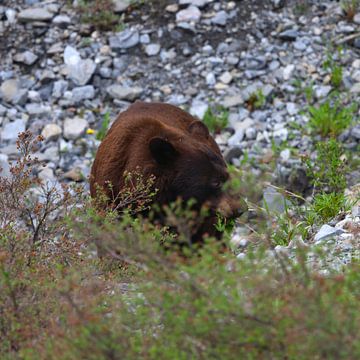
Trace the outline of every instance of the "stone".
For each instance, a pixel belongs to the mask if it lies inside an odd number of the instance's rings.
[[[3,128],[1,132],[1,139],[7,141],[15,141],[17,138],[19,133],[25,132],[26,124],[25,120],[21,119],[19,119],[15,120],[15,121],[7,123]]]
[[[278,34],[278,36],[281,40],[288,41],[295,41],[296,39],[299,35],[298,31],[293,29],[289,29],[289,30],[284,31]]]
[[[112,85],[107,88],[107,92],[111,97],[115,99],[133,101],[140,97],[143,91],[143,89],[139,87],[131,87],[119,85],[115,84],[116,85]]]
[[[144,34],[140,35],[140,43],[143,44],[149,44],[150,42],[150,36],[147,34]]]
[[[63,96],[64,92],[68,89],[68,82],[64,80],[57,80],[59,81],[55,81],[54,84],[52,92],[52,96],[55,98],[59,98]]]
[[[281,141],[286,141],[288,137],[288,130],[285,128],[281,128],[276,130],[273,132],[273,137],[276,138]]]
[[[269,186],[265,188],[263,196],[263,200],[265,208],[269,209],[270,213],[271,212],[283,213],[285,211],[286,207],[290,205],[289,201],[280,193],[277,190],[270,186]]]
[[[181,5],[192,5],[197,7],[200,8],[204,7],[209,1],[210,0],[180,0],[179,3]]]
[[[233,78],[230,72],[227,71],[223,73],[219,78],[219,79],[222,83],[227,84],[231,83],[231,82]]]
[[[126,11],[130,4],[131,4],[131,0],[112,0],[114,12],[119,13]]]
[[[314,93],[316,98],[319,99],[325,98],[330,92],[332,89],[332,87],[330,86],[324,85],[326,86],[314,86]]]
[[[47,9],[43,8],[29,8],[24,10],[23,10],[18,14],[18,18],[20,22],[24,22],[43,21],[49,21],[53,18],[54,14],[48,11]]]
[[[360,13],[358,13],[354,15],[353,20],[354,23],[360,25]]]
[[[358,83],[356,83],[351,87],[350,92],[355,94],[359,94],[360,92],[360,82]]]
[[[99,73],[101,77],[109,79],[112,77],[112,70],[110,68],[106,67],[102,67],[99,69]]]
[[[95,96],[95,90],[93,86],[91,85],[87,85],[85,86],[77,87],[72,90],[72,94],[73,96],[72,98],[75,103],[78,103],[84,100],[89,99],[93,99]]]
[[[237,94],[237,95],[226,96],[223,101],[223,105],[225,108],[229,108],[234,107],[240,105],[244,103],[244,100],[241,94]]]
[[[45,166],[47,167],[41,169],[41,170],[38,174],[38,178],[44,182],[47,183],[48,181],[52,182],[56,181],[56,180],[53,169],[48,166]]]
[[[46,124],[41,133],[41,134],[45,139],[46,141],[50,141],[57,140],[61,134],[62,132],[61,127],[58,125],[53,123],[51,124]]]
[[[115,50],[122,49],[126,49],[131,48],[137,45],[138,45],[140,39],[139,32],[136,30],[130,29],[126,29],[123,31],[118,33],[114,36],[110,36],[109,39],[109,44],[111,48]]]
[[[22,105],[26,102],[27,98],[27,93],[28,93],[26,89],[22,89],[21,90],[19,81],[14,79],[8,79],[10,80],[5,80],[1,85],[0,90],[0,94],[2,98],[5,102]]]
[[[80,168],[79,167],[75,167],[71,169],[63,174],[63,177],[66,179],[73,180],[71,181],[79,182],[83,180],[84,180],[84,176],[82,173]]]
[[[290,149],[287,148],[283,150],[280,153],[280,158],[281,162],[286,163],[287,163],[291,156],[291,152]]]
[[[234,147],[227,148],[224,153],[224,158],[227,163],[231,163],[233,159],[236,159],[241,158],[239,157],[243,155],[243,150],[238,146],[232,146]]]
[[[38,56],[37,56],[33,53],[30,51],[24,51],[26,52],[19,53],[17,54],[13,57],[14,61],[19,63],[23,63],[27,65],[32,65],[38,60]]]
[[[47,53],[51,55],[54,54],[55,54],[63,52],[64,48],[63,49],[63,44],[62,42],[58,42],[54,44],[50,46],[50,47],[47,51]]]
[[[145,53],[149,56],[154,56],[160,53],[160,48],[161,48],[159,44],[150,44],[145,47]]]
[[[201,12],[198,7],[191,5],[189,7],[176,13],[176,22],[197,22],[200,20],[201,16]]]
[[[308,45],[303,41],[299,39],[300,40],[296,40],[293,45],[296,50],[303,51],[307,49],[308,47]]]
[[[214,86],[216,83],[216,79],[214,73],[211,72],[206,75],[206,81],[207,85],[212,86]]]
[[[10,172],[10,167],[8,161],[8,155],[0,153],[0,177],[9,177],[11,173]]]
[[[251,140],[255,140],[257,135],[257,130],[254,128],[251,127],[247,129],[246,128],[245,133],[246,139]]]
[[[351,136],[356,139],[359,140],[360,140],[360,125],[358,125],[354,127],[351,130]]]
[[[69,16],[61,14],[62,15],[58,15],[53,18],[52,23],[59,26],[64,26],[64,27],[71,24],[71,18]]]
[[[289,115],[293,115],[297,114],[299,110],[298,111],[298,106],[294,103],[290,102],[286,104],[286,108]]]
[[[345,232],[343,229],[330,226],[326,224],[324,224],[316,234],[314,238],[314,241],[317,243],[321,243],[324,239],[338,235],[339,235]]]
[[[51,112],[51,107],[48,105],[39,104],[35,103],[30,103],[25,105],[26,110],[29,114],[30,115],[40,115],[47,114]]]
[[[259,57],[250,57],[245,59],[245,66],[247,69],[254,70],[260,70],[264,69],[267,65],[267,63],[266,58],[262,56],[257,56]]]
[[[228,145],[232,147],[233,147],[240,144],[244,137],[244,130],[242,129],[237,129],[234,134],[228,140]]]
[[[225,26],[227,23],[228,18],[228,14],[224,11],[222,10],[218,12],[217,12],[215,16],[212,18],[211,19],[211,23],[215,24],[216,25]]]
[[[96,64],[90,59],[82,60],[78,51],[74,48],[68,45],[65,49],[64,54],[64,61],[67,67],[68,73],[69,78],[77,85],[82,86],[87,84],[91,78],[96,68]]]
[[[208,108],[208,104],[202,101],[195,99],[192,103],[190,110],[190,114],[199,118],[199,119],[203,119],[204,116]]]
[[[171,5],[167,5],[165,9],[166,11],[171,13],[175,13],[179,10],[179,6],[176,4],[169,4]]]
[[[292,76],[293,73],[295,69],[295,65],[294,64],[290,64],[286,66],[283,70],[283,76],[284,80],[289,80]]]
[[[6,17],[8,22],[10,23],[8,24],[14,24],[16,21],[16,11],[12,9],[8,8],[5,12]]]
[[[64,138],[68,140],[75,140],[79,138],[80,136],[84,135],[88,125],[87,121],[85,119],[78,117],[74,117],[76,118],[69,118],[65,119],[64,124]]]

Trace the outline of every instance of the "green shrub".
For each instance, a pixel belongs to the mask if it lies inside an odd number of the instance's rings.
[[[121,17],[115,14],[114,9],[114,3],[110,0],[81,0],[78,5],[76,9],[79,12],[81,21],[89,24],[101,30],[114,30],[115,27],[120,32],[123,28],[123,23]]]
[[[345,201],[345,197],[343,193],[331,193],[329,194],[325,193],[315,194],[312,206],[313,211],[315,212],[322,222],[326,222],[335,217],[340,211],[344,209]]]
[[[360,4],[359,0],[342,0],[341,3],[342,8],[345,13],[346,18],[351,22],[358,11],[360,6]]]
[[[309,125],[314,132],[318,133],[324,137],[329,136],[335,137],[338,135],[350,125],[353,120],[354,114],[357,107],[356,104],[348,107],[343,106],[338,100],[332,104],[329,99],[326,102],[317,107],[313,106],[309,107],[310,118],[309,121]]]
[[[208,128],[211,133],[215,133],[219,132],[223,129],[228,125],[228,116],[229,114],[227,110],[220,106],[216,107],[214,111],[210,106],[209,106],[207,110],[204,115],[203,120],[204,123]]]
[[[342,158],[344,154],[344,151],[340,143],[333,139],[328,140],[330,141],[320,142],[316,145],[317,156],[313,162],[307,157],[303,158],[307,168],[307,173],[315,187],[315,190],[319,191],[336,192],[344,192],[346,185],[346,174],[347,166],[345,162]]]
[[[98,359],[322,359],[356,359],[360,357],[360,335],[358,327],[360,320],[360,263],[354,261],[340,273],[330,272],[324,277],[310,267],[314,254],[307,254],[306,250],[297,249],[293,261],[261,245],[249,252],[240,262],[218,242],[209,239],[204,246],[186,256],[170,247],[174,238],[168,230],[127,212],[123,213],[121,219],[114,215],[114,209],[100,210],[78,189],[59,192],[52,207],[29,195],[41,186],[32,175],[31,166],[38,166],[29,156],[29,152],[39,139],[32,139],[29,133],[24,133],[18,146],[25,156],[12,167],[12,177],[0,180],[0,358],[33,360]],[[171,225],[181,223],[184,240],[191,234],[190,228],[199,221],[196,214],[181,206],[175,204],[168,207],[166,214]],[[240,171],[234,181],[246,192],[243,181],[250,175]],[[251,199],[260,183],[259,178],[252,176],[249,182],[253,192],[248,194]],[[266,219],[262,224],[265,229],[258,237],[271,235]],[[100,246],[103,250],[103,257],[99,259],[94,253]],[[294,223],[287,226],[297,227],[294,233],[300,233],[300,226]]]

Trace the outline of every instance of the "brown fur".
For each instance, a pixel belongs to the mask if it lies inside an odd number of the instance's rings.
[[[169,104],[136,102],[125,111],[119,115],[99,147],[91,172],[90,183],[91,196],[96,197],[96,183],[107,192],[107,182],[111,182],[114,194],[118,194],[124,185],[123,171],[134,172],[140,170],[145,179],[151,175],[156,177],[155,186],[159,191],[153,201],[162,205],[167,204],[180,197],[184,200],[196,198],[198,206],[207,204],[214,214],[216,210],[230,218],[237,216],[241,210],[240,202],[224,193],[221,188],[229,176],[219,148],[204,124],[182,110]],[[193,239],[198,242],[204,233],[220,237],[214,228],[215,216],[206,219]]]

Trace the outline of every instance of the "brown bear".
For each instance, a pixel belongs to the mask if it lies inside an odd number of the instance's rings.
[[[191,242],[199,242],[205,234],[219,238],[221,234],[215,227],[218,212],[227,219],[236,217],[246,210],[244,202],[224,192],[223,185],[229,178],[226,165],[218,146],[203,123],[179,108],[169,104],[136,102],[125,111],[120,114],[108,132],[98,149],[92,168],[90,178],[90,189],[92,198],[96,196],[96,190],[99,186],[111,197],[108,183],[112,185],[111,194],[118,194],[124,186],[124,173],[140,171],[145,179],[155,176],[154,188],[158,189],[153,201],[161,206],[168,204],[180,198],[185,202],[191,198],[195,199],[197,209],[205,205],[209,210],[210,214],[200,225],[192,236]],[[158,213],[158,220],[162,217]]]

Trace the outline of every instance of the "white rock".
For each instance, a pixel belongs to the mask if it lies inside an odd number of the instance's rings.
[[[64,61],[67,67],[69,73],[68,74],[71,80],[73,80],[75,84],[81,86],[87,84],[91,78],[96,68],[96,64],[90,59],[82,60],[78,51],[74,48],[68,45],[65,49],[64,54]]]
[[[360,25],[360,13],[357,13],[353,18],[353,22],[359,25]]]
[[[244,136],[244,130],[240,129],[238,129],[228,140],[228,145],[231,146],[239,145],[242,140],[243,140]]]
[[[212,86],[214,86],[216,84],[216,80],[215,75],[211,72],[206,75],[206,81],[207,85]]]
[[[290,102],[286,104],[286,108],[289,115],[294,115],[298,113],[298,106],[294,103]]]
[[[200,8],[204,7],[207,3],[211,1],[207,0],[179,0],[179,4],[182,5],[192,5],[197,7]]]
[[[286,162],[290,159],[291,153],[290,149],[287,148],[283,150],[280,153],[280,158],[282,162]]]
[[[62,15],[55,16],[53,20],[52,21],[53,24],[58,25],[67,25],[71,24],[71,18],[69,16],[65,15],[62,14]]]
[[[112,0],[112,2],[114,6],[114,10],[116,13],[120,13],[125,11],[129,6],[131,4],[131,0]]]
[[[330,92],[332,89],[332,87],[330,86],[314,86],[314,90],[316,98],[319,99],[325,98]]]
[[[70,140],[75,140],[84,134],[88,126],[88,124],[86,120],[82,118],[78,117],[74,117],[76,118],[69,118],[65,119],[64,124],[64,138]]]
[[[109,86],[107,89],[108,94],[112,97],[116,99],[133,101],[140,97],[143,91],[143,89],[139,87],[131,87],[114,84],[114,85]]]
[[[318,243],[319,243],[323,240],[329,237],[341,234],[345,231],[340,228],[335,228],[326,224],[324,224],[317,233],[314,238],[315,242]]]
[[[351,87],[350,92],[352,93],[359,94],[360,92],[360,83],[356,83]]]
[[[234,107],[240,105],[244,103],[244,100],[241,94],[237,94],[237,95],[226,96],[223,101],[223,106],[227,108]]]
[[[8,22],[11,24],[15,23],[16,21],[16,11],[12,9],[8,8],[5,12],[6,17]]]
[[[178,11],[179,10],[179,6],[176,4],[169,4],[171,5],[167,5],[165,9],[167,12],[174,13]]]
[[[50,21],[53,17],[54,15],[44,8],[29,8],[24,10],[23,10],[19,13],[18,17],[19,21],[25,22],[38,21]]]
[[[233,78],[230,72],[227,71],[223,73],[219,78],[219,80],[225,84],[229,84],[232,80]]]
[[[191,106],[190,111],[189,111],[191,115],[198,117],[199,119],[203,119],[204,116],[208,108],[208,104],[196,99],[194,99]]]
[[[62,132],[61,127],[56,124],[46,124],[41,133],[42,136],[48,141],[55,140],[60,136]]]
[[[160,47],[161,48],[159,44],[150,44],[145,47],[145,51],[148,56],[153,56],[157,55],[160,51]]]
[[[289,80],[292,76],[293,73],[295,69],[295,65],[294,64],[290,64],[286,66],[283,70],[283,76],[284,80]]]
[[[179,11],[176,15],[176,22],[197,22],[200,20],[201,16],[201,12],[198,7],[190,5],[189,7],[183,10]]]

